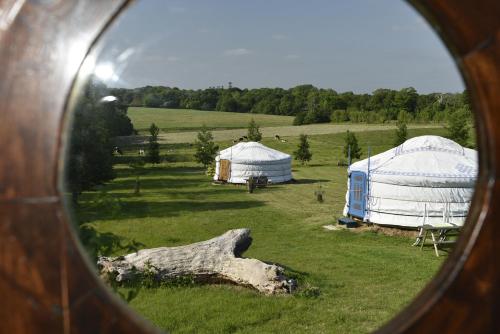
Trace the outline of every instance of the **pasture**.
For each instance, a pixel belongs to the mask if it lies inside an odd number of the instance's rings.
[[[130,306],[162,329],[176,333],[364,333],[375,330],[408,304],[434,275],[445,257],[436,258],[430,248],[419,249],[411,247],[412,239],[402,236],[389,236],[373,232],[327,231],[321,226],[334,223],[342,214],[346,188],[346,167],[337,167],[337,161],[343,158],[344,133],[312,134],[309,138],[313,159],[307,166],[294,161],[293,172],[296,183],[269,186],[249,194],[242,185],[213,185],[203,168],[193,160],[194,148],[187,142],[166,141],[160,148],[165,161],[155,166],[148,166],[141,178],[142,192],[137,196],[133,194],[135,178],[127,163],[136,157],[136,147],[125,148],[125,155],[117,158],[117,178],[98,191],[84,193],[76,213],[79,221],[84,225],[93,227],[100,233],[138,242],[145,248],[182,245],[211,238],[234,228],[247,227],[252,230],[253,244],[244,255],[283,265],[289,273],[298,278],[303,292],[287,296],[264,296],[247,288],[225,285],[168,286],[144,289],[130,302]],[[280,116],[235,114],[242,119],[230,116],[228,120],[209,122],[209,112],[201,112],[193,118],[177,119],[167,111],[156,119],[142,117],[147,110],[132,109],[130,114],[138,130],[144,130],[153,120],[163,129],[192,130],[205,122],[209,127],[218,128],[246,127],[250,115],[265,126],[290,125],[290,117],[279,121]],[[394,127],[356,132],[364,157],[369,145],[375,155],[393,146]],[[281,142],[265,137],[263,144],[290,154],[295,150],[298,142],[296,135],[280,131],[288,142]],[[445,135],[445,129],[433,127],[424,129],[409,129],[409,137],[427,134]],[[325,193],[323,203],[315,202],[314,193],[320,186]],[[228,139],[217,142],[222,149],[232,145]],[[123,250],[114,249],[114,255],[127,253]],[[267,116],[266,123],[259,116]]]
[[[204,124],[210,129],[233,129],[246,127],[249,121],[254,118],[257,123],[267,126],[277,126],[292,125],[294,116],[283,116],[260,114],[237,113],[208,111],[185,109],[170,109],[154,108],[130,107],[128,110],[128,115],[132,121],[136,130],[141,134],[147,134],[147,130],[153,121],[163,132],[194,131]]]
[[[211,130],[216,141],[230,141],[246,135],[246,127],[252,118],[259,124],[263,138],[273,138],[277,134],[283,137],[297,137],[302,133],[310,135],[333,134],[344,133],[348,130],[356,132],[384,130],[394,130],[394,124],[368,124],[356,123],[352,124],[346,123],[338,124],[328,123],[293,126],[293,117],[259,114],[252,114],[195,110],[175,109],[142,108],[132,107],[127,112],[133,123],[135,128],[140,133],[135,142],[146,142],[146,135],[148,135],[148,128],[153,121],[161,130],[159,137],[160,143],[192,143],[196,138],[198,129],[204,124]],[[408,129],[439,129],[441,125],[431,124],[409,124]],[[124,137],[124,141],[130,141],[131,138]]]

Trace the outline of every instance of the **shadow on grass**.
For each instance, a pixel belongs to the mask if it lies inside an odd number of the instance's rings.
[[[114,144],[120,147],[123,152],[127,154],[138,154],[138,149],[147,149],[148,143],[149,135],[133,135],[131,136],[123,136],[114,138]],[[193,147],[193,143],[160,143],[160,151],[169,150],[175,150],[191,148]]]
[[[147,165],[144,169],[144,175],[151,175],[158,174],[164,176],[176,175],[191,174],[198,174],[201,176],[205,175],[205,169],[201,166],[170,166],[166,165],[152,166]],[[120,169],[117,169],[118,176],[123,177],[134,175],[132,168],[124,168]],[[138,157],[123,156],[121,157],[116,157],[131,162],[133,162],[139,159]]]
[[[285,276],[292,279],[296,279],[299,283],[304,283],[306,280],[310,275],[309,273],[301,271],[296,270],[288,266],[284,265],[280,263],[274,263],[266,261],[264,261],[265,263],[270,264],[274,264],[283,268],[285,272]]]
[[[291,184],[311,184],[323,182],[329,182],[332,180],[324,179],[295,179],[296,182]]]
[[[111,195],[120,201],[126,200],[145,201],[168,197],[168,199],[181,199],[203,201],[208,200],[208,197],[221,195],[222,196],[230,194],[236,198],[244,200],[248,199],[246,193],[243,189],[231,188],[222,190],[218,189],[197,190],[195,191],[191,188],[184,189],[180,187],[176,188],[164,188],[160,186],[148,188],[141,186],[141,193],[138,195],[134,193],[134,185],[131,180],[128,186],[123,185],[119,188],[109,188],[110,191],[120,191],[118,192],[113,192]],[[91,202],[92,198],[89,196],[82,197],[82,203]]]
[[[99,208],[94,208],[93,213],[88,213],[95,215],[103,220],[119,220],[128,219],[147,218],[170,217],[178,216],[184,213],[197,212],[211,212],[223,210],[229,210],[250,209],[264,206],[265,202],[255,201],[213,201],[209,202],[199,201],[172,201],[150,202],[134,201],[120,200],[120,209],[116,213],[108,214],[105,207]]]
[[[192,155],[174,150],[169,149],[167,152],[161,151],[160,158],[163,163],[182,162],[194,162],[194,159]],[[144,160],[147,158],[144,156],[140,156],[137,154],[132,155],[129,154],[125,155],[114,155],[113,162],[115,165],[120,164],[127,165],[135,162],[140,159]],[[149,167],[149,169],[156,169],[159,167]]]
[[[306,166],[311,167],[322,167],[327,166],[330,164],[322,163],[324,164],[318,163],[314,163],[316,164],[309,164]]]
[[[174,179],[170,178],[152,178],[145,175],[141,175],[140,178],[141,191],[145,190],[160,189],[164,189],[165,191],[178,189],[183,188],[187,188],[198,187],[204,182],[196,180],[177,178]],[[109,191],[118,190],[126,190],[128,189],[133,190],[135,186],[135,177],[129,176],[131,178],[115,181],[105,188]],[[196,193],[198,193],[198,189],[196,189]]]
[[[83,224],[78,227],[78,232],[79,238],[91,259],[91,261],[95,266],[98,256],[109,256],[118,251],[126,253],[136,252],[140,249],[145,247],[145,245],[132,239],[130,240],[110,232],[99,232],[94,227]]]

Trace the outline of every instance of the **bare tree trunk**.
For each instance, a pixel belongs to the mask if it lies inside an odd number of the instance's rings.
[[[250,286],[265,294],[287,293],[293,290],[296,284],[294,280],[288,280],[283,274],[283,268],[272,264],[267,264],[257,259],[241,258],[241,254],[248,249],[252,242],[249,229],[237,229],[229,231],[218,237],[205,241],[178,247],[163,247],[151,249],[146,249],[124,256],[115,258],[99,257],[98,265],[102,274],[112,277],[118,282],[130,280],[138,274],[153,270],[158,279],[165,280],[181,277],[191,276],[198,280],[223,280],[246,286]]]

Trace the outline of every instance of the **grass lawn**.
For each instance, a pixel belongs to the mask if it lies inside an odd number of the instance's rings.
[[[246,127],[251,119],[254,118],[256,122],[262,126],[275,126],[292,125],[294,116],[283,116],[260,114],[236,113],[229,112],[207,111],[184,109],[170,109],[154,108],[130,107],[128,110],[128,115],[132,121],[136,130],[141,134],[147,133],[147,130],[153,121],[162,131],[183,131],[196,130],[204,124],[211,129],[229,129],[242,128]]]
[[[211,238],[234,228],[247,227],[252,230],[253,244],[244,256],[281,264],[300,277],[302,285],[319,287],[320,296],[308,297],[302,295],[280,296],[265,296],[246,288],[224,285],[213,285],[143,289],[129,305],[162,329],[175,333],[364,333],[375,330],[408,304],[432,277],[445,257],[436,258],[431,248],[418,249],[410,246],[414,240],[407,237],[382,235],[371,232],[327,231],[321,225],[333,223],[341,216],[345,200],[346,182],[346,168],[335,166],[341,155],[344,138],[343,134],[320,134],[309,136],[313,159],[308,165],[303,166],[294,161],[293,174],[298,183],[270,186],[249,195],[243,186],[227,185],[213,185],[200,166],[192,160],[193,148],[187,143],[170,143],[162,145],[162,152],[170,161],[147,169],[142,178],[142,192],[140,196],[133,196],[134,178],[125,162],[135,154],[132,149],[118,159],[117,171],[118,177],[104,187],[106,202],[98,199],[104,197],[97,192],[83,193],[77,215],[80,220],[102,232],[108,232],[128,240],[135,240],[143,244],[145,248],[182,245]],[[394,130],[356,132],[365,157],[368,144],[374,155],[392,147]],[[299,140],[290,136],[285,144],[265,137],[262,144],[292,154]],[[444,135],[445,129],[409,129],[409,136],[428,134]],[[317,203],[313,197],[320,184],[325,192],[325,202]],[[236,126],[238,119],[232,119],[223,126]],[[229,141],[219,142],[221,149],[230,145]],[[109,202],[114,203],[115,210],[109,210]],[[139,110],[131,113],[131,117],[138,117]]]
[[[192,143],[196,138],[198,129],[204,124],[212,130],[215,141],[231,141],[246,135],[246,128],[252,117],[257,122],[264,138],[273,138],[277,134],[281,137],[297,137],[303,133],[310,135],[344,133],[348,130],[358,132],[382,130],[395,130],[395,124],[388,123],[384,124],[347,123],[337,124],[333,123],[313,124],[298,126],[293,126],[293,117],[285,116],[208,111],[180,109],[142,108],[136,107],[130,107],[127,112],[133,123],[135,129],[139,131],[139,136],[124,137],[117,143],[121,146],[132,143],[143,144],[147,141],[148,129],[153,121],[161,130],[159,137],[160,143]],[[423,128],[434,129],[441,128],[441,125],[433,124],[409,124],[407,128],[414,129]]]
[[[260,128],[263,138],[267,138],[274,139],[275,135],[279,135],[280,138],[297,137],[302,133],[310,135],[333,134],[344,133],[348,130],[356,132],[374,131],[381,130],[394,130],[396,128],[394,124],[351,124],[347,123],[343,124],[326,123],[322,124],[312,124],[300,126],[265,126]],[[191,143],[195,141],[197,136],[197,131],[185,131],[183,132],[166,132],[160,133],[159,137],[161,143]],[[212,132],[215,141],[231,141],[239,138],[247,134],[247,128],[216,130]],[[407,127],[411,129],[424,128],[441,128],[441,126],[433,124],[412,124]],[[147,141],[146,136],[142,140]]]

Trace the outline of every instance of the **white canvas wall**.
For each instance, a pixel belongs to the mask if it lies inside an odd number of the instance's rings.
[[[250,176],[267,176],[270,183],[279,183],[288,181],[292,179],[291,166],[291,156],[287,154],[270,148],[256,142],[242,142],[220,152],[216,159],[216,173],[213,180],[219,180],[219,161],[223,159],[231,161],[231,169],[230,178],[227,182],[234,183],[245,183]]]
[[[476,151],[465,148],[450,140],[436,136],[421,136],[409,140],[396,148],[374,156],[370,160],[369,200],[367,204],[367,210],[364,220],[383,225],[393,225],[409,227],[417,227],[422,225],[425,212],[428,216],[426,223],[437,225],[442,224],[451,224],[462,225],[467,214],[474,189],[477,172],[477,155]],[[349,174],[353,171],[368,171],[368,158],[350,165]],[[349,181],[344,214],[348,214],[349,192]]]

